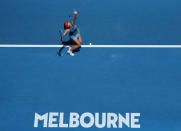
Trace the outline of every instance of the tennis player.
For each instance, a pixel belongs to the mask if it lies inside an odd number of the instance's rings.
[[[67,52],[69,55],[74,56],[74,55],[73,51],[81,47],[82,41],[82,39],[79,28],[77,26],[75,23],[77,19],[77,14],[78,14],[76,10],[73,11],[73,12],[75,16],[74,17],[73,21],[71,22],[66,21],[64,24],[64,32],[62,36],[61,37],[61,41],[63,41],[64,36],[69,32],[70,39],[74,41],[76,43],[75,45],[71,45],[68,51]]]

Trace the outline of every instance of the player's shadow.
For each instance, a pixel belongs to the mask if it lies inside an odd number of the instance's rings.
[[[69,46],[76,45],[76,43],[72,40],[71,39],[67,41],[62,41],[63,47],[60,48],[58,52],[58,54],[60,57],[63,50],[65,47],[65,46]],[[81,47],[79,48],[78,48],[72,52],[79,52]]]

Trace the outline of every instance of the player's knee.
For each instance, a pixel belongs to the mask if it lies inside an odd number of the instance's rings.
[[[76,43],[80,46],[82,43],[83,42],[79,41]]]
[[[80,38],[79,40],[80,44],[82,44],[82,40]]]
[[[82,38],[80,37],[79,36],[78,40],[80,43],[81,45],[82,43]]]

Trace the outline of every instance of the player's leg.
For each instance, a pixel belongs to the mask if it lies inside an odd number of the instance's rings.
[[[81,34],[78,38],[78,39],[80,43],[81,45],[82,43],[82,39]]]
[[[75,51],[74,50],[81,47],[82,42],[82,38],[80,34],[78,34],[75,39],[73,36],[74,39],[73,40],[76,44],[77,45],[72,45],[71,51]]]
[[[72,40],[76,43],[75,45],[71,45],[71,46],[67,52],[69,54],[72,56],[74,56],[74,55],[73,51],[78,48],[79,48],[81,43],[80,42],[78,39],[74,40],[76,39]]]
[[[81,47],[82,42],[82,38],[80,34],[75,35],[71,36],[71,38],[76,44],[71,46],[71,47],[68,51],[68,52],[71,56],[75,56],[74,55],[72,52],[77,49]]]
[[[81,47],[81,43],[83,43],[78,39],[73,41],[77,44],[76,45],[72,45],[71,47],[71,51],[75,51],[74,50]]]

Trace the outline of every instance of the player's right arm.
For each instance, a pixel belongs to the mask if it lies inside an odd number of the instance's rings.
[[[70,29],[66,29],[61,37],[61,41],[63,41],[64,36],[70,31]]]

